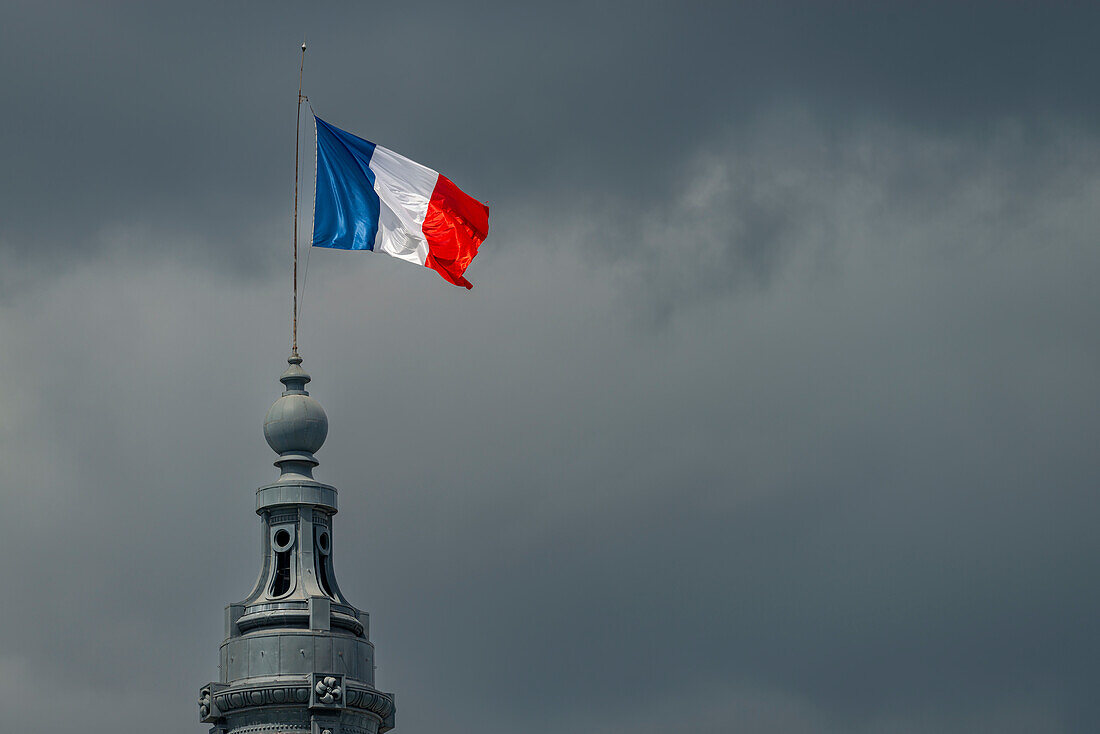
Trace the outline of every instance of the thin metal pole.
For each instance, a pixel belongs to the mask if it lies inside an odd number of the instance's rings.
[[[302,100],[302,82],[304,67],[304,58],[307,45],[303,42],[301,49],[302,54],[301,58],[297,108],[295,159],[295,181],[293,227],[293,303],[292,308],[293,312],[292,329],[292,355],[298,356],[297,342],[298,300],[297,274],[298,270],[298,201],[299,179],[299,152],[300,130],[300,108]]]

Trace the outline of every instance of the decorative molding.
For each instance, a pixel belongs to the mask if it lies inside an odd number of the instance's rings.
[[[348,687],[346,691],[346,698],[347,706],[371,712],[377,715],[384,721],[395,713],[395,705],[391,695],[372,689],[364,689]]]
[[[308,610],[308,602],[299,600],[289,600],[291,601],[264,602],[260,602],[248,605],[244,608],[244,615],[248,615],[263,612],[282,610]]]
[[[392,695],[372,688],[359,681],[348,681],[339,673],[313,673],[294,682],[256,684],[225,688],[215,683],[204,686],[199,695],[200,715],[206,705],[207,714],[202,717],[205,721],[221,726],[227,724],[228,734],[267,734],[271,732],[286,734],[309,734],[297,712],[307,716],[307,709],[313,709],[314,715],[359,718],[359,721],[341,721],[336,728],[326,722],[324,726],[342,734],[375,734],[391,730],[396,707]],[[364,716],[377,720],[379,724],[375,731]]]
[[[287,524],[297,522],[299,518],[297,512],[287,512],[270,512],[268,520],[269,524]]]
[[[302,727],[300,723],[269,723],[243,726],[229,730],[229,734],[260,734],[266,732],[276,732],[279,734],[310,734],[310,730]]]
[[[219,710],[223,712],[244,708],[261,706],[306,704],[310,698],[310,689],[300,684],[232,689],[225,690],[214,695],[214,701]]]
[[[384,719],[394,713],[395,706],[391,695],[374,689],[344,686],[340,675],[313,674],[312,689],[303,683],[230,688],[211,693],[208,686],[202,691],[212,699],[218,711],[227,712],[245,708],[264,706],[278,706],[312,704],[311,698],[316,698],[316,705],[329,708],[344,705],[372,713]],[[331,700],[325,701],[325,695],[331,696]]]

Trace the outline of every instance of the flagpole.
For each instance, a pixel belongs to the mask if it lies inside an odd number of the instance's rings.
[[[298,207],[299,173],[300,121],[300,108],[302,100],[302,84],[306,46],[304,41],[301,46],[301,58],[297,107],[295,159],[295,180],[293,226],[293,277],[292,332],[292,356],[298,356],[297,341],[298,311],[298,290],[297,283],[298,261]]]

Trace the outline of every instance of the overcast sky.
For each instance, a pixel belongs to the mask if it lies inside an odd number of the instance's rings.
[[[317,249],[309,259],[299,342],[331,429],[316,475],[342,491],[335,531],[336,573],[350,600],[371,612],[380,688],[397,694],[400,733],[539,734],[1097,732],[1100,587],[1100,96],[1099,12],[1082,4],[636,3],[6,3],[0,9],[0,64],[5,110],[0,137],[0,713],[5,731],[109,734],[133,726],[170,734],[197,733],[196,690],[216,675],[224,605],[245,596],[258,569],[253,489],[276,476],[260,427],[289,351],[291,218],[298,45],[308,39],[304,87],[320,117],[441,171],[491,207],[491,234],[467,273],[474,290],[451,287],[430,270],[372,254]],[[308,239],[314,134],[304,115],[305,225]]]

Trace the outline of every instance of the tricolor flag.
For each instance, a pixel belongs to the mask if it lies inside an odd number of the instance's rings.
[[[452,284],[473,288],[463,275],[488,233],[488,207],[464,193],[446,177],[399,154],[334,127],[315,116],[317,151],[317,170],[313,246],[381,252],[431,268]]]

